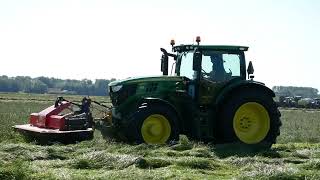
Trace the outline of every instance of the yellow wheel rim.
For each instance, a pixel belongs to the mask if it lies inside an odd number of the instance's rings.
[[[258,143],[264,139],[267,135],[269,131],[270,127],[270,118],[268,113],[266,109],[261,104],[254,102],[249,102],[240,106],[236,112],[234,117],[233,120],[233,126],[236,136],[243,142],[249,144],[253,144]]]
[[[146,143],[151,144],[161,144],[166,143],[166,142],[170,136],[171,132],[171,127],[169,122],[167,118],[162,115],[158,114],[153,114],[149,116],[144,120],[144,121],[141,128],[141,133],[143,138]]]

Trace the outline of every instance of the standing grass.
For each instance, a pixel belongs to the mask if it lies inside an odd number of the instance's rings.
[[[163,145],[132,145],[116,142],[110,139],[104,139],[99,131],[95,131],[95,138],[91,141],[85,141],[75,144],[66,145],[56,144],[49,146],[42,146],[31,143],[26,143],[19,134],[12,131],[11,125],[27,123],[30,113],[39,111],[48,106],[53,104],[55,97],[42,95],[25,96],[20,94],[15,100],[14,94],[6,95],[0,94],[0,97],[8,97],[0,99],[0,179],[235,179],[320,179],[320,163],[319,124],[320,111],[288,110],[281,110],[283,124],[280,137],[278,139],[279,144],[274,145],[271,150],[259,151],[253,151],[245,150],[233,145],[212,145],[189,141],[187,137],[181,136],[179,143],[173,146]],[[76,100],[82,97],[70,97]]]
[[[278,136],[278,143],[297,142],[305,142],[316,143],[320,142],[320,111],[318,110],[308,110],[304,109],[294,110],[284,109],[280,111],[282,115],[281,119],[283,124],[281,128],[281,134],[279,138]]]
[[[28,122],[29,116],[32,112],[37,112],[48,106],[53,104],[46,102],[36,102],[38,103],[27,101],[9,101],[5,100],[7,101],[0,101],[0,142],[3,141],[13,140],[13,141],[17,140],[21,140],[21,138],[18,134],[14,132],[12,126],[18,124],[24,124]]]

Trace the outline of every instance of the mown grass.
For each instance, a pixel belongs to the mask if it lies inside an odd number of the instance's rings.
[[[47,101],[30,100],[24,95],[17,95],[18,98],[14,99],[14,95],[10,93],[9,98],[0,99],[0,179],[320,179],[320,161],[319,124],[320,111],[292,110],[281,110],[283,125],[281,129],[281,135],[278,139],[279,144],[275,144],[270,150],[260,151],[255,151],[247,149],[241,149],[236,145],[212,145],[189,141],[187,137],[181,136],[179,143],[171,146],[165,145],[130,145],[103,138],[99,131],[95,131],[95,138],[91,141],[86,141],[69,145],[55,144],[48,146],[41,146],[34,143],[26,143],[21,136],[13,131],[11,125],[26,123],[30,113],[39,111],[53,103],[55,97],[42,95],[31,95],[31,99],[47,99]],[[8,97],[1,93],[0,97]],[[82,97],[70,97],[77,99]]]

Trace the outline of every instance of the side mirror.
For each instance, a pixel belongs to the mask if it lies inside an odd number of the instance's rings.
[[[193,55],[193,69],[194,71],[198,71],[201,70],[202,58],[202,54],[198,51],[196,50]]]
[[[163,53],[161,57],[161,72],[163,72],[163,75],[168,75],[168,57],[167,53],[165,49],[162,48],[160,49]]]
[[[253,73],[254,73],[254,69],[251,61],[250,61],[248,66],[247,71],[249,78],[252,79],[254,78]]]

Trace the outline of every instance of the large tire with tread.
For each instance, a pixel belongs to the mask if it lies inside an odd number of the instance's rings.
[[[178,140],[179,136],[177,122],[177,116],[175,112],[170,108],[166,106],[162,105],[150,105],[141,109],[134,115],[128,128],[127,135],[127,140],[137,143],[158,144],[162,144],[167,143],[173,140]]]
[[[233,94],[228,98],[224,102],[221,107],[219,111],[219,119],[217,123],[219,131],[218,132],[218,139],[219,143],[236,143],[238,142],[245,145],[268,148],[270,148],[276,141],[277,136],[280,135],[280,128],[281,124],[280,117],[281,115],[276,104],[271,96],[263,91],[255,89],[243,89]]]

